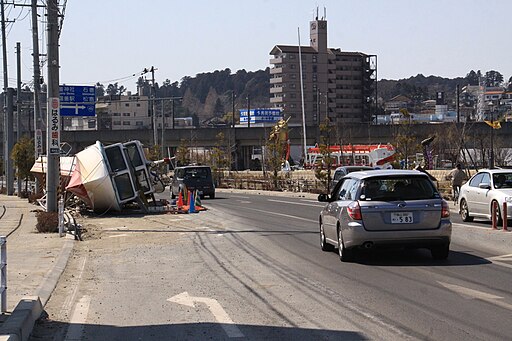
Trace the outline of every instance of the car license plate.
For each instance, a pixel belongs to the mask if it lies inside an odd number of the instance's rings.
[[[406,224],[413,223],[413,216],[412,212],[395,212],[391,213],[391,223],[396,224]]]

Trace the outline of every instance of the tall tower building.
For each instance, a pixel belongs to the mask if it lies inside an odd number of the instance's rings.
[[[343,51],[339,48],[328,48],[327,37],[327,21],[325,16],[319,19],[317,15],[310,23],[310,46],[300,46],[302,64],[306,125],[317,125],[327,116],[334,123],[353,122],[370,122],[373,118],[376,100],[377,61],[376,56],[357,52],[349,52]],[[302,108],[300,84],[299,46],[289,45],[275,45],[271,51],[270,88],[270,102],[276,107],[282,108],[285,117],[291,117],[290,123],[302,123]]]

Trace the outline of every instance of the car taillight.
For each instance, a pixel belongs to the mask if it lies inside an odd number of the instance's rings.
[[[449,205],[444,199],[442,202],[442,208],[441,217],[444,218],[448,218],[450,215],[450,210]]]
[[[355,220],[362,220],[362,218],[361,209],[359,203],[356,201],[354,201],[348,205],[347,208],[347,212],[349,216],[350,217]]]

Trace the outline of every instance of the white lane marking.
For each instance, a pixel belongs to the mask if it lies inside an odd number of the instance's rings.
[[[111,235],[107,237],[109,238],[124,237],[128,236],[128,234],[119,234],[117,235]]]
[[[84,327],[86,322],[91,300],[91,296],[83,296],[79,301],[75,307],[75,309],[70,320],[70,325],[67,332],[66,336],[64,340],[68,341],[75,340],[81,340]]]
[[[238,201],[242,204],[251,204],[251,201]]]
[[[226,312],[218,302],[217,300],[211,298],[203,297],[194,297],[189,295],[188,292],[183,292],[166,300],[175,303],[191,307],[195,307],[195,303],[201,303],[205,304],[218,322],[219,322],[229,338],[240,338],[245,337]]]
[[[72,294],[67,297],[63,305],[63,307],[61,313],[60,312],[61,317],[68,316],[71,310],[73,302],[75,302],[80,283],[83,275],[87,259],[87,257],[84,257],[80,266],[79,267],[79,271],[76,280],[76,282],[72,291]]]
[[[497,256],[486,258],[487,260],[492,262],[494,264],[499,265],[505,267],[512,268],[512,258],[512,254],[510,254],[506,255]],[[511,262],[511,263],[506,263],[505,261]]]
[[[268,211],[262,210],[246,207],[244,207],[244,209],[249,210],[275,215],[284,217],[291,218],[308,222],[318,223],[318,220],[315,220],[303,218],[291,215],[279,213]]]
[[[325,205],[321,205],[317,204],[316,205],[304,203],[298,202],[293,202],[281,200],[269,199],[267,199],[268,201],[275,202],[285,203],[290,204],[299,205],[315,207],[321,207],[321,208],[325,207]]]
[[[491,231],[493,230],[489,227],[483,227],[472,225],[467,225],[459,223],[453,223],[452,221],[452,226],[455,227],[471,228],[489,231]]]
[[[120,226],[122,227],[118,227],[106,228],[105,231],[113,231],[122,230],[126,230],[129,228],[126,226]]]
[[[456,285],[438,281],[438,283],[448,289],[453,291],[466,298],[471,299],[477,299],[499,306],[508,310],[512,310],[512,305],[501,301],[503,297],[472,289]]]
[[[230,196],[233,198],[239,198],[246,199],[250,199],[250,197],[244,196]]]

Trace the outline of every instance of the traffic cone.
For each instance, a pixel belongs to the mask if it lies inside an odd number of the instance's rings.
[[[196,189],[195,196],[195,206],[202,206],[201,204],[200,195],[199,195],[197,190]]]
[[[177,202],[177,208],[180,209],[183,205],[183,198],[182,193],[180,190]]]
[[[193,192],[190,192],[189,197],[189,213],[196,213],[194,200],[194,196]]]

